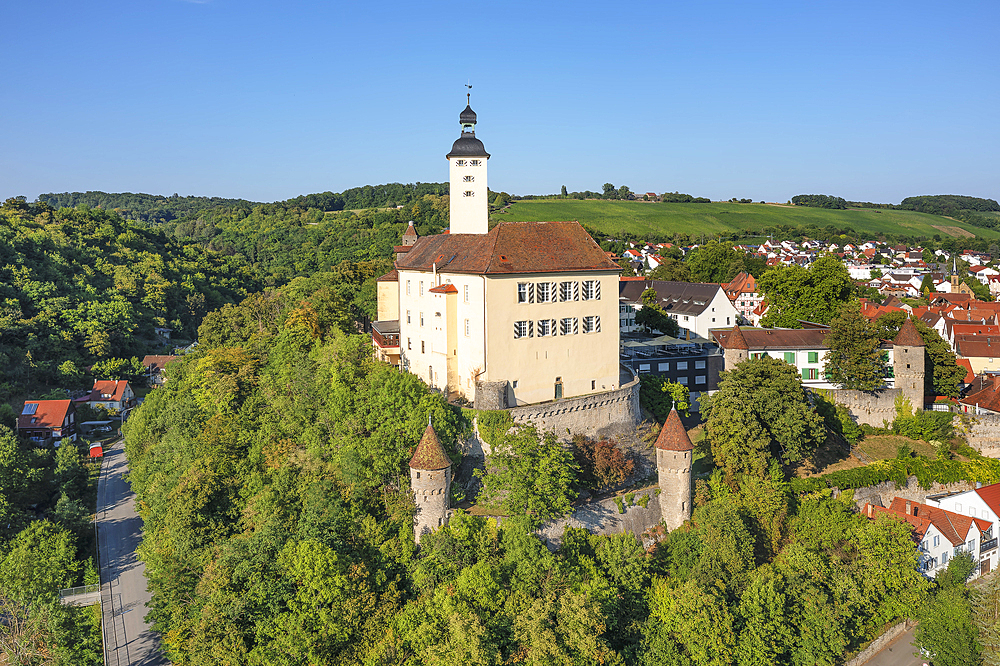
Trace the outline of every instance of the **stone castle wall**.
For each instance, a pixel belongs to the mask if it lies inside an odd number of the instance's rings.
[[[639,380],[636,376],[632,381],[615,390],[581,396],[551,402],[508,408],[515,426],[531,423],[543,432],[552,432],[562,441],[569,441],[572,434],[581,434],[593,437],[611,436],[619,431],[622,426],[637,426],[641,419],[639,400]]]
[[[550,549],[554,550],[560,546],[565,527],[584,528],[595,534],[604,535],[620,534],[627,532],[634,534],[641,539],[644,532],[660,524],[661,516],[657,487],[634,492],[634,502],[638,503],[640,496],[648,496],[648,504],[644,507],[637,505],[625,507],[625,513],[620,513],[614,498],[591,502],[580,507],[568,517],[546,523],[540,531],[540,535]],[[653,542],[644,539],[643,545],[648,546]]]
[[[884,422],[892,423],[896,417],[896,397],[902,395],[902,390],[897,388],[868,392],[849,389],[815,389],[815,392],[846,407],[858,424],[865,424],[875,427],[883,427]],[[912,405],[916,409],[920,409],[923,405]]]
[[[969,445],[977,450],[984,456],[1000,458],[1000,415],[963,415],[955,421],[957,428],[964,433]]]
[[[924,503],[927,496],[943,493],[965,491],[974,489],[974,484],[964,481],[945,484],[933,482],[930,489],[923,489],[915,476],[910,476],[907,480],[907,485],[898,489],[893,481],[887,481],[871,486],[862,487],[854,490],[853,498],[859,510],[863,508],[866,503],[885,507],[889,506],[893,498],[898,497]],[[834,496],[840,496],[840,489],[834,489]]]

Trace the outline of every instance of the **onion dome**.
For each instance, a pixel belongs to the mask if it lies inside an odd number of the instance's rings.
[[[480,157],[489,158],[490,156],[485,150],[484,144],[471,133],[463,132],[462,136],[454,142],[451,152],[445,156],[448,158],[455,157]]]
[[[661,429],[655,445],[656,449],[675,451],[691,451],[694,447],[685,429],[675,408],[672,408],[665,423]]]
[[[911,319],[907,318],[893,342],[893,345],[898,346],[922,347],[926,345],[916,329]]]
[[[432,426],[429,422],[415,450],[409,466],[414,469],[431,471],[445,469],[451,466],[451,461],[445,452]]]
[[[461,112],[460,117],[460,124],[464,126],[467,125],[475,125],[477,121],[477,117],[475,112],[471,108],[468,104],[467,107]]]

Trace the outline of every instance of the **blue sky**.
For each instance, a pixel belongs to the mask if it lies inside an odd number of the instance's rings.
[[[447,180],[446,154],[458,133],[466,80],[472,80],[479,135],[490,153],[490,188],[520,194],[592,189],[608,181],[640,191],[683,191],[697,196],[782,201],[802,192],[894,203],[909,195],[948,193],[1000,198],[1000,53],[995,33],[1000,24],[1000,2],[847,1],[595,3],[591,2],[399,3],[260,2],[252,0],[55,0],[4,3],[0,64],[5,86],[0,135],[0,197],[86,190],[236,197],[264,202],[375,183]]]

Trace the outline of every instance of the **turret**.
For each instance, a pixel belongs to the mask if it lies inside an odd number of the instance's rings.
[[[725,371],[732,371],[740,363],[748,358],[749,352],[749,347],[745,338],[738,325],[735,325],[726,343],[724,352],[725,366]]]
[[[925,387],[925,344],[912,321],[909,317],[904,323],[893,342],[893,366],[895,387],[901,389],[903,396],[910,400],[913,410],[922,410],[924,405]]]
[[[693,445],[684,427],[676,410],[672,408],[660,432],[655,445],[658,480],[660,490],[659,503],[662,518],[669,532],[675,529],[691,518],[691,478],[693,458]]]
[[[450,486],[452,478],[451,461],[445,452],[432,426],[429,421],[410,462],[411,489],[415,497],[416,509],[414,519],[415,539],[418,545],[423,534],[431,532],[447,523],[449,515]]]

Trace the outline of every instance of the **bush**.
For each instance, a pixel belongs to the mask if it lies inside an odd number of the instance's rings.
[[[573,452],[581,471],[580,480],[584,487],[595,490],[620,485],[634,472],[635,462],[628,457],[615,440],[603,439],[597,442],[580,434],[573,437]]]
[[[615,503],[617,506],[620,514],[625,514],[625,508],[622,497],[616,496],[614,499]]]

